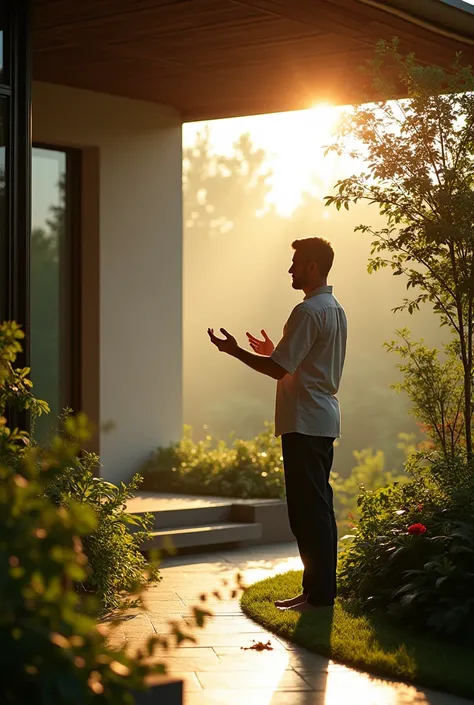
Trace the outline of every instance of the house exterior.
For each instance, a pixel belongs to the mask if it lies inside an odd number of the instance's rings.
[[[24,362],[31,365],[38,396],[48,399],[55,415],[65,406],[84,410],[98,428],[90,446],[102,456],[103,475],[112,481],[127,480],[154,447],[179,439],[182,428],[182,251],[181,126],[186,121],[307,108],[319,101],[343,104],[367,99],[357,67],[371,57],[377,40],[399,36],[402,49],[413,50],[422,61],[448,65],[457,51],[474,60],[474,7],[457,0],[251,0],[0,0],[0,300],[2,319],[16,319],[28,332]],[[47,433],[48,422],[42,422],[41,433]]]

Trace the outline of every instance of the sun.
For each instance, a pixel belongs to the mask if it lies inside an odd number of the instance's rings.
[[[334,106],[327,103],[316,103],[306,111],[308,118],[308,122],[318,129],[321,135],[327,138],[333,136],[341,114],[341,108],[338,106]]]
[[[316,103],[311,108],[285,115],[287,125],[283,126],[281,117],[275,116],[275,128],[280,136],[278,151],[275,151],[272,165],[274,169],[273,188],[270,198],[282,215],[290,216],[300,201],[302,191],[307,190],[314,191],[314,178],[319,183],[318,190],[325,191],[336,181],[335,170],[338,162],[333,155],[324,157],[325,148],[335,141],[335,132],[341,113],[342,108],[325,103]],[[268,130],[272,116],[268,116]]]

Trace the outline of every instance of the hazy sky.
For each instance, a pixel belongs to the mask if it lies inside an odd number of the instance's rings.
[[[301,191],[310,187],[312,174],[316,174],[327,186],[332,185],[338,177],[335,172],[336,159],[331,156],[323,157],[324,147],[333,141],[333,130],[343,108],[319,105],[309,110],[218,120],[206,123],[188,123],[183,126],[183,145],[188,146],[193,144],[198,132],[209,126],[211,143],[215,151],[221,154],[228,154],[232,152],[232,146],[242,133],[249,132],[255,147],[263,148],[269,155],[268,165],[273,170],[273,191],[271,199],[282,214],[290,214],[298,202]],[[340,170],[341,159],[337,162]]]

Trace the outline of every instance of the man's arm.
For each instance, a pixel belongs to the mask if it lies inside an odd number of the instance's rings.
[[[274,379],[279,380],[283,378],[287,373],[285,369],[268,356],[259,355],[243,349],[237,343],[236,339],[228,333],[225,329],[221,328],[221,331],[225,337],[224,339],[218,338],[214,333],[214,329],[208,329],[208,334],[212,343],[222,352],[224,352],[238,359],[252,369],[262,374],[264,374]]]
[[[278,380],[282,379],[288,372],[270,357],[256,354],[237,346],[235,352],[228,353],[230,354],[238,359],[252,369],[266,375]]]

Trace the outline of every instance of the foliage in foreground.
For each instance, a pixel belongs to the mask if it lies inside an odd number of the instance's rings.
[[[144,676],[150,672],[142,660],[132,661],[123,653],[110,651],[95,625],[98,603],[94,598],[81,600],[72,585],[87,578],[87,558],[84,554],[80,537],[94,531],[95,519],[91,509],[74,502],[69,508],[58,508],[43,495],[52,475],[60,472],[71,462],[72,446],[58,442],[53,452],[42,458],[40,471],[37,448],[25,453],[16,470],[2,463],[0,478],[0,504],[2,519],[0,558],[2,563],[0,629],[3,651],[1,673],[3,700],[8,703],[63,703],[83,705],[90,702],[121,703],[134,702],[127,695],[127,689],[141,686]]]
[[[373,673],[423,685],[469,698],[474,698],[474,682],[472,676],[472,664],[474,657],[474,650],[454,644],[447,645],[421,632],[395,626],[382,615],[364,615],[338,599],[333,609],[327,608],[304,614],[278,610],[274,605],[274,600],[293,596],[301,590],[301,571],[291,571],[251,585],[244,593],[241,600],[243,611],[266,628],[307,648],[339,661]]]
[[[98,594],[104,611],[132,605],[129,595],[148,582],[159,579],[157,569],[149,565],[140,552],[141,542],[147,538],[151,522],[150,517],[136,517],[125,512],[125,503],[139,485],[141,479],[137,475],[128,486],[122,483],[119,488],[93,475],[99,463],[98,457],[90,453],[70,454],[70,463],[52,478],[45,489],[46,495],[57,505],[68,507],[75,501],[90,508],[95,516],[94,530],[83,537],[83,549],[90,569],[86,578],[76,582],[76,588]],[[49,411],[48,405],[34,397],[28,368],[18,369],[14,366],[17,355],[21,352],[21,341],[25,335],[14,321],[0,324],[0,416],[5,415],[7,407],[29,412],[33,421],[42,414]],[[1,432],[0,460],[4,459],[10,466],[18,463],[32,443],[27,433],[20,429],[9,430],[4,421]],[[80,437],[74,438],[75,421],[66,414],[61,420],[61,433],[64,440],[72,441],[75,446],[84,441],[88,434],[88,424],[83,416],[78,417]],[[50,449],[38,447],[38,463],[42,452],[53,452],[59,440],[53,437]],[[130,532],[130,526],[135,526],[139,529],[135,534]]]
[[[82,542],[99,530],[97,512],[78,496],[59,506],[49,499],[52,485],[59,487],[62,475],[75,465],[81,445],[88,437],[88,422],[82,415],[67,419],[61,436],[55,437],[50,446],[44,448],[31,443],[28,433],[20,429],[9,429],[5,416],[0,413],[0,514],[2,518],[0,530],[0,635],[3,650],[0,668],[3,703],[41,703],[45,705],[84,705],[91,703],[125,705],[134,703],[132,691],[144,689],[146,676],[166,671],[164,665],[149,666],[145,657],[152,655],[156,646],[168,647],[194,637],[180,631],[177,625],[170,625],[170,636],[151,638],[137,658],[130,658],[123,649],[109,649],[105,636],[96,625],[103,608],[97,596],[79,595],[74,585],[91,581],[91,572]],[[20,410],[28,408],[33,416],[47,410],[47,405],[34,399],[27,370],[13,367],[24,335],[15,323],[1,323],[0,328],[0,410],[15,404]],[[200,627],[209,612],[193,607],[194,623]]]
[[[97,522],[95,513],[87,504],[71,501],[68,506],[57,507],[45,495],[49,482],[68,467],[79,447],[63,439],[57,439],[53,450],[45,452],[35,447],[25,453],[15,469],[3,462],[0,467],[0,508],[2,519],[0,538],[0,560],[3,567],[0,585],[0,633],[3,649],[0,671],[3,699],[6,703],[43,703],[47,705],[82,705],[99,702],[120,705],[134,702],[130,692],[145,688],[145,678],[154,673],[165,673],[165,665],[148,666],[146,659],[159,646],[167,646],[191,638],[176,627],[172,628],[168,639],[161,637],[151,638],[137,658],[130,658],[123,649],[110,649],[105,638],[96,625],[102,608],[96,596],[79,596],[74,587],[75,583],[87,582],[89,575],[88,559],[83,550],[82,537],[93,535]],[[201,624],[208,612],[194,608],[196,623]],[[70,421],[71,428],[77,436],[82,430]]]
[[[152,523],[152,515],[133,515],[126,512],[126,502],[141,485],[141,477],[137,474],[128,485],[123,483],[117,486],[93,474],[99,463],[98,457],[90,453],[84,453],[72,461],[48,486],[46,494],[56,505],[69,507],[74,501],[88,507],[93,511],[96,518],[95,529],[83,537],[83,550],[88,559],[90,570],[86,580],[78,583],[79,590],[93,593],[98,596],[105,611],[136,606],[137,600],[129,597],[142,587],[160,579],[157,567],[148,563],[140,550],[141,545],[148,538]],[[135,527],[139,530],[132,533],[130,529]]]

